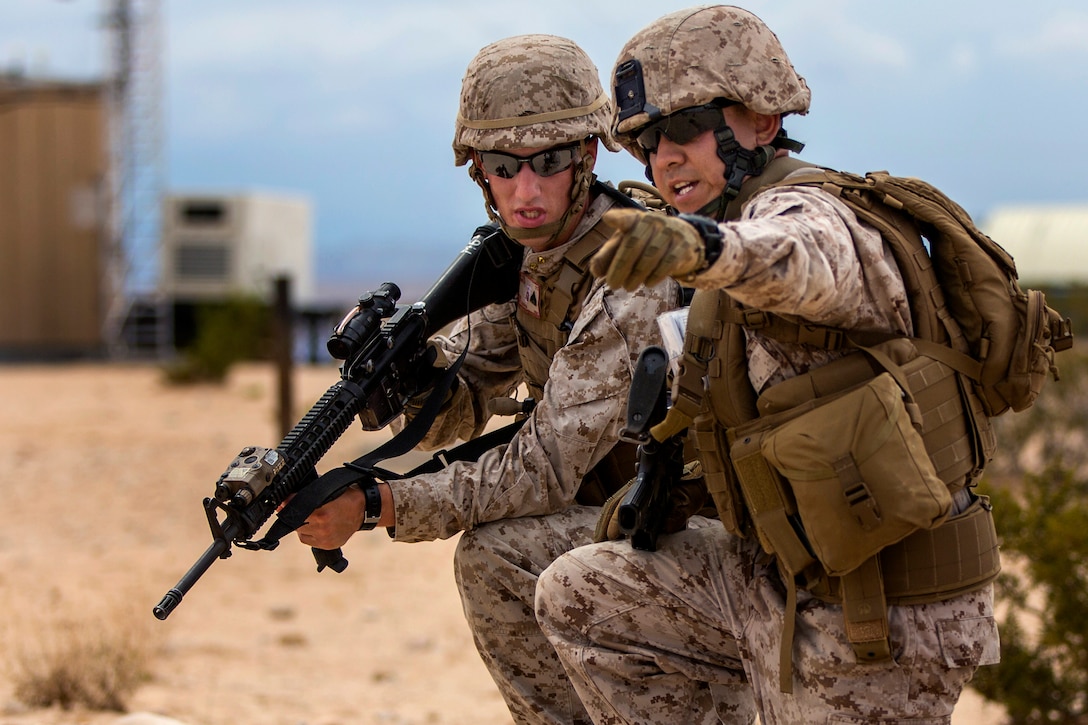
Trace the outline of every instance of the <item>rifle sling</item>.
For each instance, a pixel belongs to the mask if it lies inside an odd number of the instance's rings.
[[[282,538],[302,525],[313,511],[340,494],[349,486],[364,479],[373,478],[376,472],[386,477],[398,477],[389,472],[376,468],[377,464],[387,459],[400,456],[412,450],[423,438],[435,420],[467,352],[467,345],[459,356],[440,376],[417,416],[412,418],[399,433],[375,449],[341,467],[331,469],[297,492],[281,510],[263,538],[256,543],[260,548],[269,549],[274,548]],[[448,461],[452,455],[452,450],[447,456]]]

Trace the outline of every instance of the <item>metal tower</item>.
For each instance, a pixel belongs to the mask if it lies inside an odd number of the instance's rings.
[[[156,292],[161,222],[161,201],[165,180],[163,137],[161,62],[163,43],[160,20],[160,0],[105,0],[104,24],[108,49],[106,86],[108,100],[110,168],[105,204],[107,215],[104,268],[109,278],[105,338],[114,357],[151,353],[160,357],[170,349],[171,333],[168,307]]]

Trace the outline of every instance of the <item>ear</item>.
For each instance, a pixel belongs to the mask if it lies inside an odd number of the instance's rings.
[[[596,136],[592,136],[586,141],[585,146],[586,153],[592,158],[592,162],[589,166],[589,169],[592,170],[598,157],[598,152],[599,148],[598,139]]]
[[[781,114],[766,115],[753,112],[752,115],[754,128],[756,132],[756,139],[759,146],[770,144],[776,137],[782,125],[781,118]]]

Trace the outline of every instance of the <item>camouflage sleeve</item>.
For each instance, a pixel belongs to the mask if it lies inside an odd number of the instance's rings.
[[[764,191],[751,200],[739,221],[721,223],[724,247],[717,261],[693,281],[696,288],[723,289],[740,302],[760,309],[799,316],[816,323],[847,328],[910,331],[910,320],[905,289],[890,252],[876,230],[860,221],[844,203],[821,190],[807,187],[782,187]]]
[[[396,538],[405,542],[443,538],[485,522],[514,517],[547,514],[569,507],[585,473],[601,460],[613,446],[625,421],[627,396],[634,364],[645,345],[661,343],[656,317],[670,308],[677,293],[675,283],[668,279],[655,287],[634,292],[612,291],[597,282],[571,332],[570,342],[555,355],[541,401],[510,444],[486,452],[477,462],[458,462],[439,472],[391,483],[396,509]]]

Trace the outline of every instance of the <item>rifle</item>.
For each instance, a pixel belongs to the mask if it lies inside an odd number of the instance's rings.
[[[339,495],[349,483],[369,473],[363,469],[350,480],[321,486],[315,466],[357,417],[365,430],[383,429],[402,412],[408,399],[435,383],[424,409],[400,435],[417,439],[381,449],[405,452],[418,443],[444,398],[456,372],[456,363],[435,382],[427,340],[453,320],[491,303],[514,298],[523,251],[494,223],[479,227],[465,247],[420,301],[408,306],[396,306],[402,291],[394,284],[386,281],[375,291],[365,293],[334,330],[326,345],[333,358],[343,361],[340,380],[333,384],[274,449],[246,446],[217,480],[213,496],[202,500],[214,541],[152,611],[162,621],[179,605],[183,597],[216,560],[230,557],[232,544],[248,550],[273,550],[283,535],[297,528],[314,508]],[[340,550],[328,551],[312,549],[320,572],[326,567],[341,573],[348,565]],[[261,540],[253,540],[265,523],[291,497],[292,502],[279,513],[279,519]],[[385,458],[401,454],[386,452]]]
[[[627,423],[620,435],[621,440],[638,444],[639,457],[637,474],[634,483],[619,505],[617,513],[621,531],[630,539],[633,548],[653,552],[668,511],[670,487],[683,475],[683,436],[673,435],[660,442],[653,435],[651,427],[664,419],[667,408],[667,391],[666,382],[669,358],[665,350],[657,346],[649,346],[642,351],[636,365],[629,394]]]

